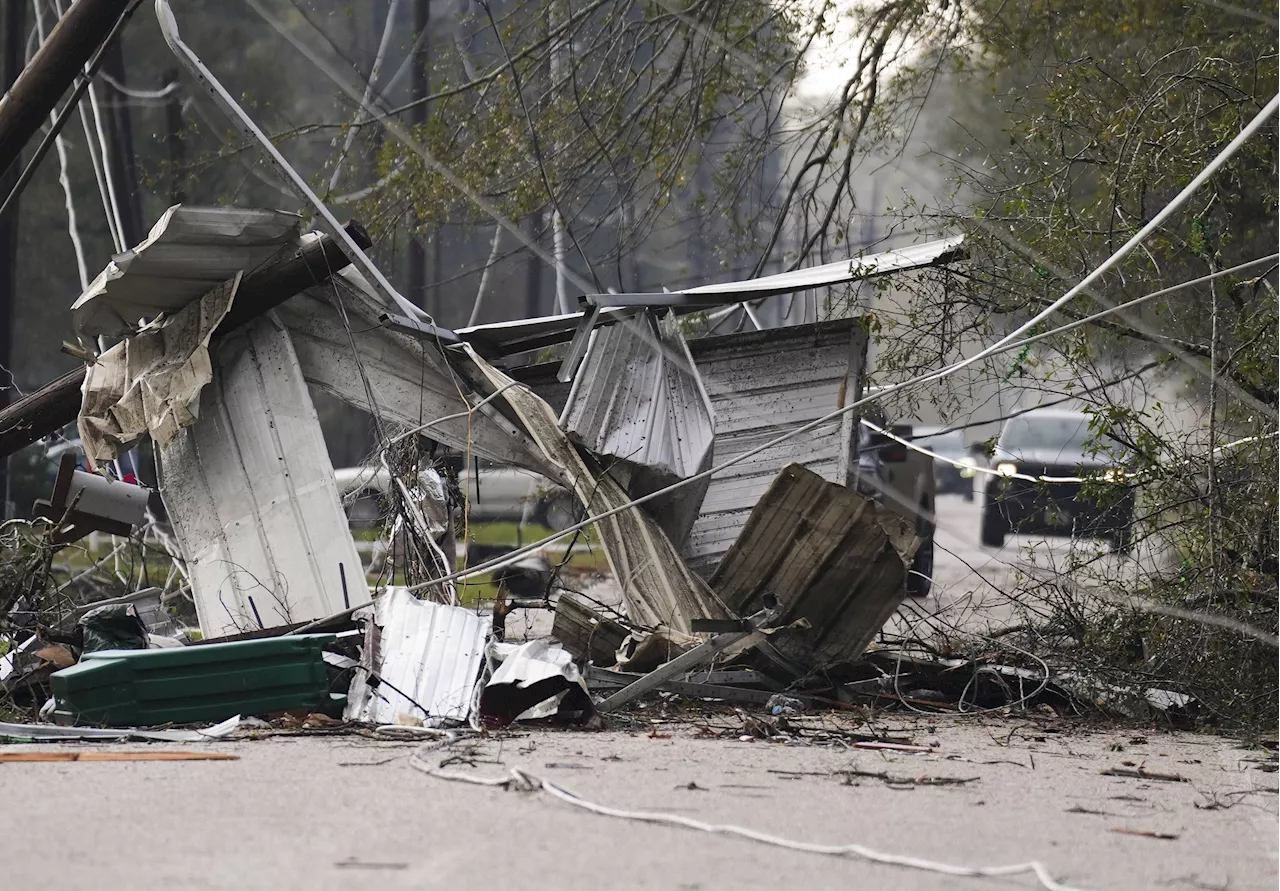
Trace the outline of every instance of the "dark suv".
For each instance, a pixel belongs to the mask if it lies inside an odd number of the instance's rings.
[[[1123,484],[1119,460],[1113,451],[1094,441],[1087,414],[1071,411],[1038,409],[1007,420],[999,436],[991,463],[1001,475],[992,477],[987,484],[980,539],[984,546],[1001,547],[1010,532],[1036,532],[1106,539],[1115,551],[1129,550],[1134,500],[1131,487],[1116,493],[1103,493],[1099,498],[1084,495],[1082,479],[1101,478],[1101,483]]]

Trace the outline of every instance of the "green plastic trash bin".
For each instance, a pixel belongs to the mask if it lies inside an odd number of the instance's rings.
[[[328,711],[341,705],[346,696],[331,695],[321,648],[335,639],[333,634],[318,634],[186,647],[145,650],[105,650],[84,655],[77,665],[52,674],[55,721],[61,724],[91,724],[115,726],[151,726],[169,723],[217,722],[238,714],[248,716],[290,709]]]

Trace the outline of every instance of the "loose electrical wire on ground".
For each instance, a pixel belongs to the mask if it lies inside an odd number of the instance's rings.
[[[994,878],[1025,874],[1033,874],[1042,888],[1052,891],[1082,891],[1056,881],[1041,862],[1035,861],[1001,866],[975,867],[955,865],[912,856],[884,853],[859,844],[830,845],[798,841],[731,824],[714,824],[678,815],[659,812],[626,810],[596,803],[581,797],[521,768],[511,768],[509,775],[502,777],[482,777],[439,769],[423,760],[426,754],[439,749],[440,744],[414,751],[408,762],[413,768],[437,779],[528,792],[541,791],[568,805],[601,816],[730,836],[796,852],[856,858],[871,862],[958,877]]]

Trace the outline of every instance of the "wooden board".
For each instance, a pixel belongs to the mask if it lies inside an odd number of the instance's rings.
[[[166,761],[239,760],[240,756],[231,754],[181,751],[69,751],[44,752],[40,751],[27,751],[25,752],[0,752],[0,763],[92,761],[96,762],[113,761]]]

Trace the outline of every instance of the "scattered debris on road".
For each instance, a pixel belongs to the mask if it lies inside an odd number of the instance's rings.
[[[1177,774],[1149,771],[1142,767],[1130,768],[1126,767],[1111,767],[1101,771],[1102,775],[1109,776],[1145,779],[1167,782],[1188,782],[1185,778]]]

